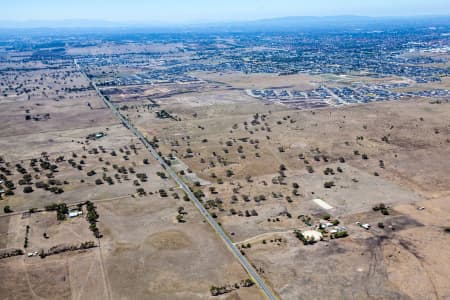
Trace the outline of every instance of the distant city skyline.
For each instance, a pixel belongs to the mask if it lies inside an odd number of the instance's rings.
[[[18,0],[2,3],[2,14],[0,21],[34,21],[38,20],[51,21],[76,20],[95,20],[128,23],[164,24],[199,23],[233,21],[242,21],[291,16],[324,16],[347,15],[374,16],[405,16],[428,15],[450,15],[450,0],[431,0],[427,1],[419,0],[319,0],[311,1],[287,0],[268,1],[254,0],[229,0],[225,1],[205,0],[162,0],[150,1],[130,0],[126,1],[110,0],[80,0],[67,2],[58,0],[42,0],[38,1],[26,0]]]

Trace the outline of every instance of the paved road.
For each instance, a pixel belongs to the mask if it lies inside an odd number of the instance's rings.
[[[145,137],[128,121],[106,97],[102,94],[98,88],[86,75],[81,69],[76,60],[74,62],[80,71],[92,85],[98,94],[115,115],[120,119],[124,126],[128,128],[145,146],[150,151],[153,156],[174,180],[184,191],[200,212],[223,241],[257,285],[263,292],[267,299],[273,300],[277,299],[269,288],[253,267],[241,253],[239,249],[236,247],[228,236],[218,224],[192,192],[190,189],[170,167],[166,163],[159,155],[156,150],[152,147]]]
[[[345,102],[344,100],[337,95],[327,87],[324,85],[320,86],[329,93],[332,97],[333,98],[334,98],[336,102],[331,104],[344,104]]]

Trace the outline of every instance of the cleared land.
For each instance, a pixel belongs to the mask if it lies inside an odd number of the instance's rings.
[[[241,65],[240,61],[214,57],[207,45],[203,53],[196,53],[194,45],[175,42],[134,43],[106,41],[97,45],[80,41],[78,47],[66,47],[60,60],[57,48],[35,53],[31,51],[8,51],[0,45],[0,191],[0,299],[262,299],[262,294],[178,186],[168,178],[165,171],[136,138],[107,108],[74,64],[74,57],[99,88],[141,132],[188,185],[272,289],[283,299],[449,299],[450,197],[450,102],[443,96],[427,96],[425,89],[448,89],[448,76],[426,84],[398,76],[373,76],[361,71],[345,75],[285,75],[228,71],[226,66]],[[352,105],[334,105],[337,100],[312,91],[324,87],[350,93],[350,99],[367,88],[366,96],[379,87],[377,99],[389,98],[392,92],[424,92],[419,96],[409,96],[400,101],[383,101]],[[225,51],[236,39],[216,39],[217,46]],[[52,58],[40,61],[37,57],[47,51]],[[70,219],[67,212],[82,211],[82,215]],[[224,72],[207,71],[221,64]],[[323,236],[320,241],[313,241],[308,235]],[[206,66],[204,71],[194,71],[194,66]],[[234,59],[241,48],[228,54]],[[252,91],[267,93],[259,98]],[[252,52],[269,48],[255,46]],[[352,92],[342,91],[346,87],[355,88]],[[437,58],[448,58],[444,55],[432,54]]]
[[[244,91],[233,91],[233,82],[229,82],[231,89],[223,89],[219,95],[198,93],[203,101],[196,101],[196,93],[169,96],[156,100],[157,107],[145,108],[136,103],[126,112],[137,127],[156,143],[169,160],[173,156],[188,166],[188,171],[201,179],[192,189],[202,191],[204,204],[240,246],[242,250],[283,299],[318,298],[375,299],[398,299],[419,298],[427,294],[437,298],[448,297],[449,290],[443,281],[445,271],[430,257],[442,257],[450,239],[443,229],[448,220],[441,220],[437,227],[422,222],[418,215],[428,213],[428,207],[445,211],[444,201],[437,204],[434,199],[448,197],[450,133],[448,119],[450,108],[448,103],[432,104],[429,99],[376,103],[303,111],[291,110],[283,106],[249,99]],[[327,213],[339,220],[350,237],[320,242],[312,246],[304,246],[295,236],[294,229],[307,230],[322,220]],[[414,249],[419,248],[431,235],[434,239],[432,255],[414,255]],[[410,289],[398,281],[415,273],[414,280],[420,281],[420,288]],[[388,216],[371,210],[381,203],[388,207]],[[156,117],[156,111],[168,111],[175,119],[163,119]],[[333,208],[325,210],[311,200],[321,198]],[[373,226],[369,231],[357,226],[355,222],[369,223]],[[415,257],[415,263],[410,265],[405,263],[409,256]],[[226,100],[228,96],[235,95],[232,103]],[[425,211],[416,210],[421,206],[427,206]],[[378,228],[377,223],[383,223],[384,229]],[[411,207],[409,211],[398,208]],[[179,174],[187,173],[185,168]],[[399,247],[399,253],[392,254]]]
[[[2,196],[2,208],[8,206],[13,212],[7,215],[2,211],[0,218],[0,244],[2,253],[15,249],[25,249],[24,255],[1,259],[0,294],[2,299],[27,299],[34,298],[57,299],[191,299],[203,299],[211,297],[210,287],[227,287],[228,292],[218,298],[261,299],[261,294],[255,286],[245,287],[248,276],[239,264],[209,227],[191,203],[183,200],[184,194],[165,176],[164,171],[138,141],[119,122],[92,91],[75,91],[68,97],[53,100],[47,95],[21,99],[8,96],[0,98],[0,117],[7,126],[1,128],[2,187],[14,193]],[[86,219],[88,213],[84,204],[82,216],[58,221],[56,212],[45,211],[44,207],[54,203],[66,203],[70,209],[77,209],[77,204],[92,200],[99,216],[97,226],[102,237],[95,238]],[[92,240],[94,247],[80,250],[74,249],[40,258],[38,254],[59,247],[77,246]],[[78,80],[80,85],[87,85],[75,71],[63,80]],[[18,76],[34,78],[32,74],[21,72]],[[49,71],[49,76],[53,78],[59,76]],[[59,84],[54,83],[53,89],[61,88]]]

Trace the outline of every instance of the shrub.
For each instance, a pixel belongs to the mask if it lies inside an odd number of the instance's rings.
[[[156,173],[160,178],[164,179],[167,179],[167,175],[163,172],[158,172]]]
[[[30,186],[26,186],[23,190],[24,193],[32,193],[33,192],[33,188]]]
[[[304,245],[310,245],[315,243],[315,240],[311,239],[307,239],[300,231],[296,230],[294,231],[296,232],[294,232],[296,236],[299,240],[303,242]]]
[[[40,181],[35,183],[36,188],[44,189],[48,189],[49,187],[50,186],[46,183]]]
[[[334,187],[332,186],[336,186],[335,185],[333,181],[328,181],[330,182],[325,182],[324,185],[325,188],[329,188],[327,189]]]
[[[11,206],[8,205],[4,206],[4,213],[10,213],[14,211],[9,207]]]
[[[346,231],[341,231],[336,233],[335,233],[330,236],[332,239],[336,239],[346,237],[348,236],[348,232]]]
[[[384,215],[389,215],[390,214],[387,208],[383,208],[382,210],[381,208],[381,213]]]
[[[322,219],[326,220],[330,220],[331,216],[328,214],[326,213],[322,215]]]

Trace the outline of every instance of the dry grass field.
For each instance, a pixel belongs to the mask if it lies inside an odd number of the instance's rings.
[[[430,299],[445,299],[450,291],[443,280],[449,273],[438,263],[450,241],[443,229],[448,225],[448,208],[445,200],[449,193],[450,124],[448,118],[450,107],[448,103],[431,104],[429,99],[415,99],[408,101],[388,102],[299,111],[275,104],[268,105],[250,98],[242,91],[233,91],[233,87],[240,88],[239,83],[229,81],[230,89],[223,89],[219,95],[199,93],[197,102],[196,93],[176,95],[156,100],[160,107],[144,108],[137,103],[127,114],[140,130],[156,141],[160,151],[168,157],[172,155],[186,164],[191,172],[209,184],[191,187],[204,193],[203,202],[243,251],[283,299],[309,298],[382,299],[417,299],[432,295]],[[293,234],[294,229],[307,230],[300,216],[309,215],[318,220],[322,214],[330,214],[346,227],[351,237],[305,246]],[[390,213],[387,217],[371,208],[381,203],[388,205]],[[168,111],[176,119],[158,119],[155,113],[162,110]],[[326,211],[311,200],[322,199],[333,208]],[[355,222],[369,223],[373,227],[369,231],[357,226]],[[436,223],[424,222],[422,215],[434,215]],[[215,81],[225,82],[225,75],[217,75]],[[407,284],[401,282],[406,277],[412,277],[411,282]],[[334,185],[329,188],[323,185],[331,181]],[[422,206],[427,207],[422,212],[416,209]],[[384,229],[378,228],[377,223],[383,223]],[[328,168],[332,174],[324,175]],[[411,258],[415,263],[406,263]]]
[[[0,259],[0,299],[207,299],[211,297],[210,287],[230,286],[230,292],[215,299],[262,299],[258,288],[241,286],[248,276],[236,260],[204,221],[191,203],[183,200],[183,194],[172,181],[161,175],[164,171],[131,133],[125,129],[92,91],[75,91],[70,93],[74,98],[53,99],[44,95],[31,99],[8,96],[0,97],[2,127],[0,131],[1,166],[3,176],[1,187],[12,191],[13,195],[2,195],[0,219],[0,251],[6,252],[12,249],[24,249],[24,255]],[[66,203],[71,209],[86,201],[93,201],[99,216],[97,226],[102,237],[95,238],[86,219],[87,211],[83,205],[83,216],[57,221],[56,212],[45,211],[44,207],[53,203]],[[27,254],[50,250],[56,246],[77,244],[94,241],[94,248],[63,252],[42,258]],[[6,205],[14,212],[8,214],[2,210]],[[50,116],[34,120],[34,116],[46,115]],[[79,74],[71,73],[79,81]],[[50,77],[57,76],[49,71]],[[69,74],[65,80],[71,81]]]
[[[368,84],[398,83],[406,80],[398,77],[373,78],[358,74],[343,76],[246,74],[234,72],[189,72],[193,80],[115,85],[102,86],[101,90],[130,122],[140,131],[187,184],[280,299],[450,299],[449,271],[450,223],[450,102],[425,97],[354,105],[327,106],[319,109],[298,109],[248,96],[248,89],[287,89],[310,90],[321,86],[342,87],[357,83]],[[16,63],[31,53],[17,52],[2,63],[0,75],[0,202],[0,299],[262,299],[262,293],[255,285],[245,286],[249,276],[195,207],[144,146],[112,113],[71,60]],[[128,67],[88,64],[86,71],[99,82],[162,69],[166,60],[177,59],[187,63],[193,53],[182,53],[180,44],[125,44],[105,43],[100,47],[71,47],[67,53],[85,59],[102,55],[135,53]],[[140,54],[151,52],[155,70],[142,62]],[[71,219],[67,216],[72,209],[82,209],[83,215]],[[448,77],[429,86],[442,89],[448,82]],[[214,295],[215,287],[227,287],[227,294]],[[408,81],[408,92],[423,87]],[[24,250],[23,254],[5,258],[16,249]],[[69,206],[61,218],[62,203]],[[308,233],[322,238],[314,242]],[[58,213],[50,208],[58,203]]]

